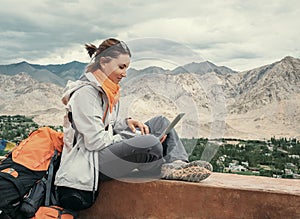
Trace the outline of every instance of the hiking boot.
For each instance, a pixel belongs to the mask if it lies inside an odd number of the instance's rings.
[[[203,167],[211,172],[213,172],[213,167],[209,162],[201,160],[196,160],[189,163],[193,163],[193,165],[198,165],[199,167]]]
[[[181,161],[173,161],[175,162],[163,164],[161,168],[161,177],[162,179],[173,180],[181,180],[191,182],[199,182],[207,178],[211,175],[211,171],[205,168],[204,166],[206,166],[212,169],[208,164],[207,166],[207,162],[203,163],[204,162],[194,162],[188,163]]]

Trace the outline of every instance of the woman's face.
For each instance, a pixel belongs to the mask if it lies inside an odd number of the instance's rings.
[[[112,58],[109,62],[103,63],[102,62],[101,68],[102,66],[102,71],[107,75],[110,80],[117,84],[121,81],[123,77],[126,77],[126,72],[129,66],[130,62],[130,58],[128,54],[121,54],[116,58]]]

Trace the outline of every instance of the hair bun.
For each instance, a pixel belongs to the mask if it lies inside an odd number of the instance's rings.
[[[90,59],[97,50],[97,47],[95,45],[91,44],[85,44],[85,49],[87,50],[90,57]]]

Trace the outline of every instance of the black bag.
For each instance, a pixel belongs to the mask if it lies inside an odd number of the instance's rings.
[[[46,190],[46,184],[47,180],[44,178],[41,179],[43,180],[38,181],[24,198],[20,208],[20,210],[26,217],[30,218],[34,216],[38,209],[42,204],[44,202]]]
[[[16,218],[23,198],[34,184],[45,175],[46,171],[32,171],[12,161],[12,157],[8,157],[1,163],[0,168],[0,182],[1,180],[0,187],[0,210],[2,215],[6,214],[11,216],[12,218]]]
[[[0,178],[2,177],[0,185],[0,209],[1,211],[0,216],[5,214],[7,218],[17,218],[17,215],[22,215],[28,218],[33,217],[40,206],[44,204],[50,205],[50,201],[56,204],[54,197],[50,198],[53,194],[53,188],[52,186],[54,178],[53,176],[58,168],[60,158],[57,151],[55,151],[53,156],[52,156],[48,171],[32,171],[12,161],[11,156],[4,160],[1,166]]]
[[[22,203],[20,207],[20,211],[27,217],[29,218],[33,217],[39,208],[41,205],[48,206],[51,204],[57,204],[56,200],[54,197],[53,190],[54,192],[53,186],[54,176],[58,168],[60,160],[60,157],[58,157],[58,151],[55,151],[53,156],[52,156],[48,171],[47,172],[46,177],[44,177],[36,183],[35,184],[24,198]]]
[[[57,198],[59,202],[60,206],[65,207],[63,208],[69,209],[74,211],[78,211],[86,209],[92,206],[94,203],[98,195],[98,191],[93,192],[91,191],[85,191],[67,187],[62,187],[60,186],[56,188],[56,190]]]

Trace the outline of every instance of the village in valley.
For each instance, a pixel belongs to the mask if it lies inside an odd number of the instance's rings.
[[[214,172],[232,173],[246,175],[252,175],[279,178],[283,178],[300,179],[300,141],[296,139],[278,138],[277,140],[275,137],[268,140],[253,140],[231,139],[217,139],[211,140],[202,138],[194,140],[190,139],[182,139],[187,149],[191,151],[190,160],[204,159],[211,162],[214,168]],[[190,150],[192,144],[193,149]]]

